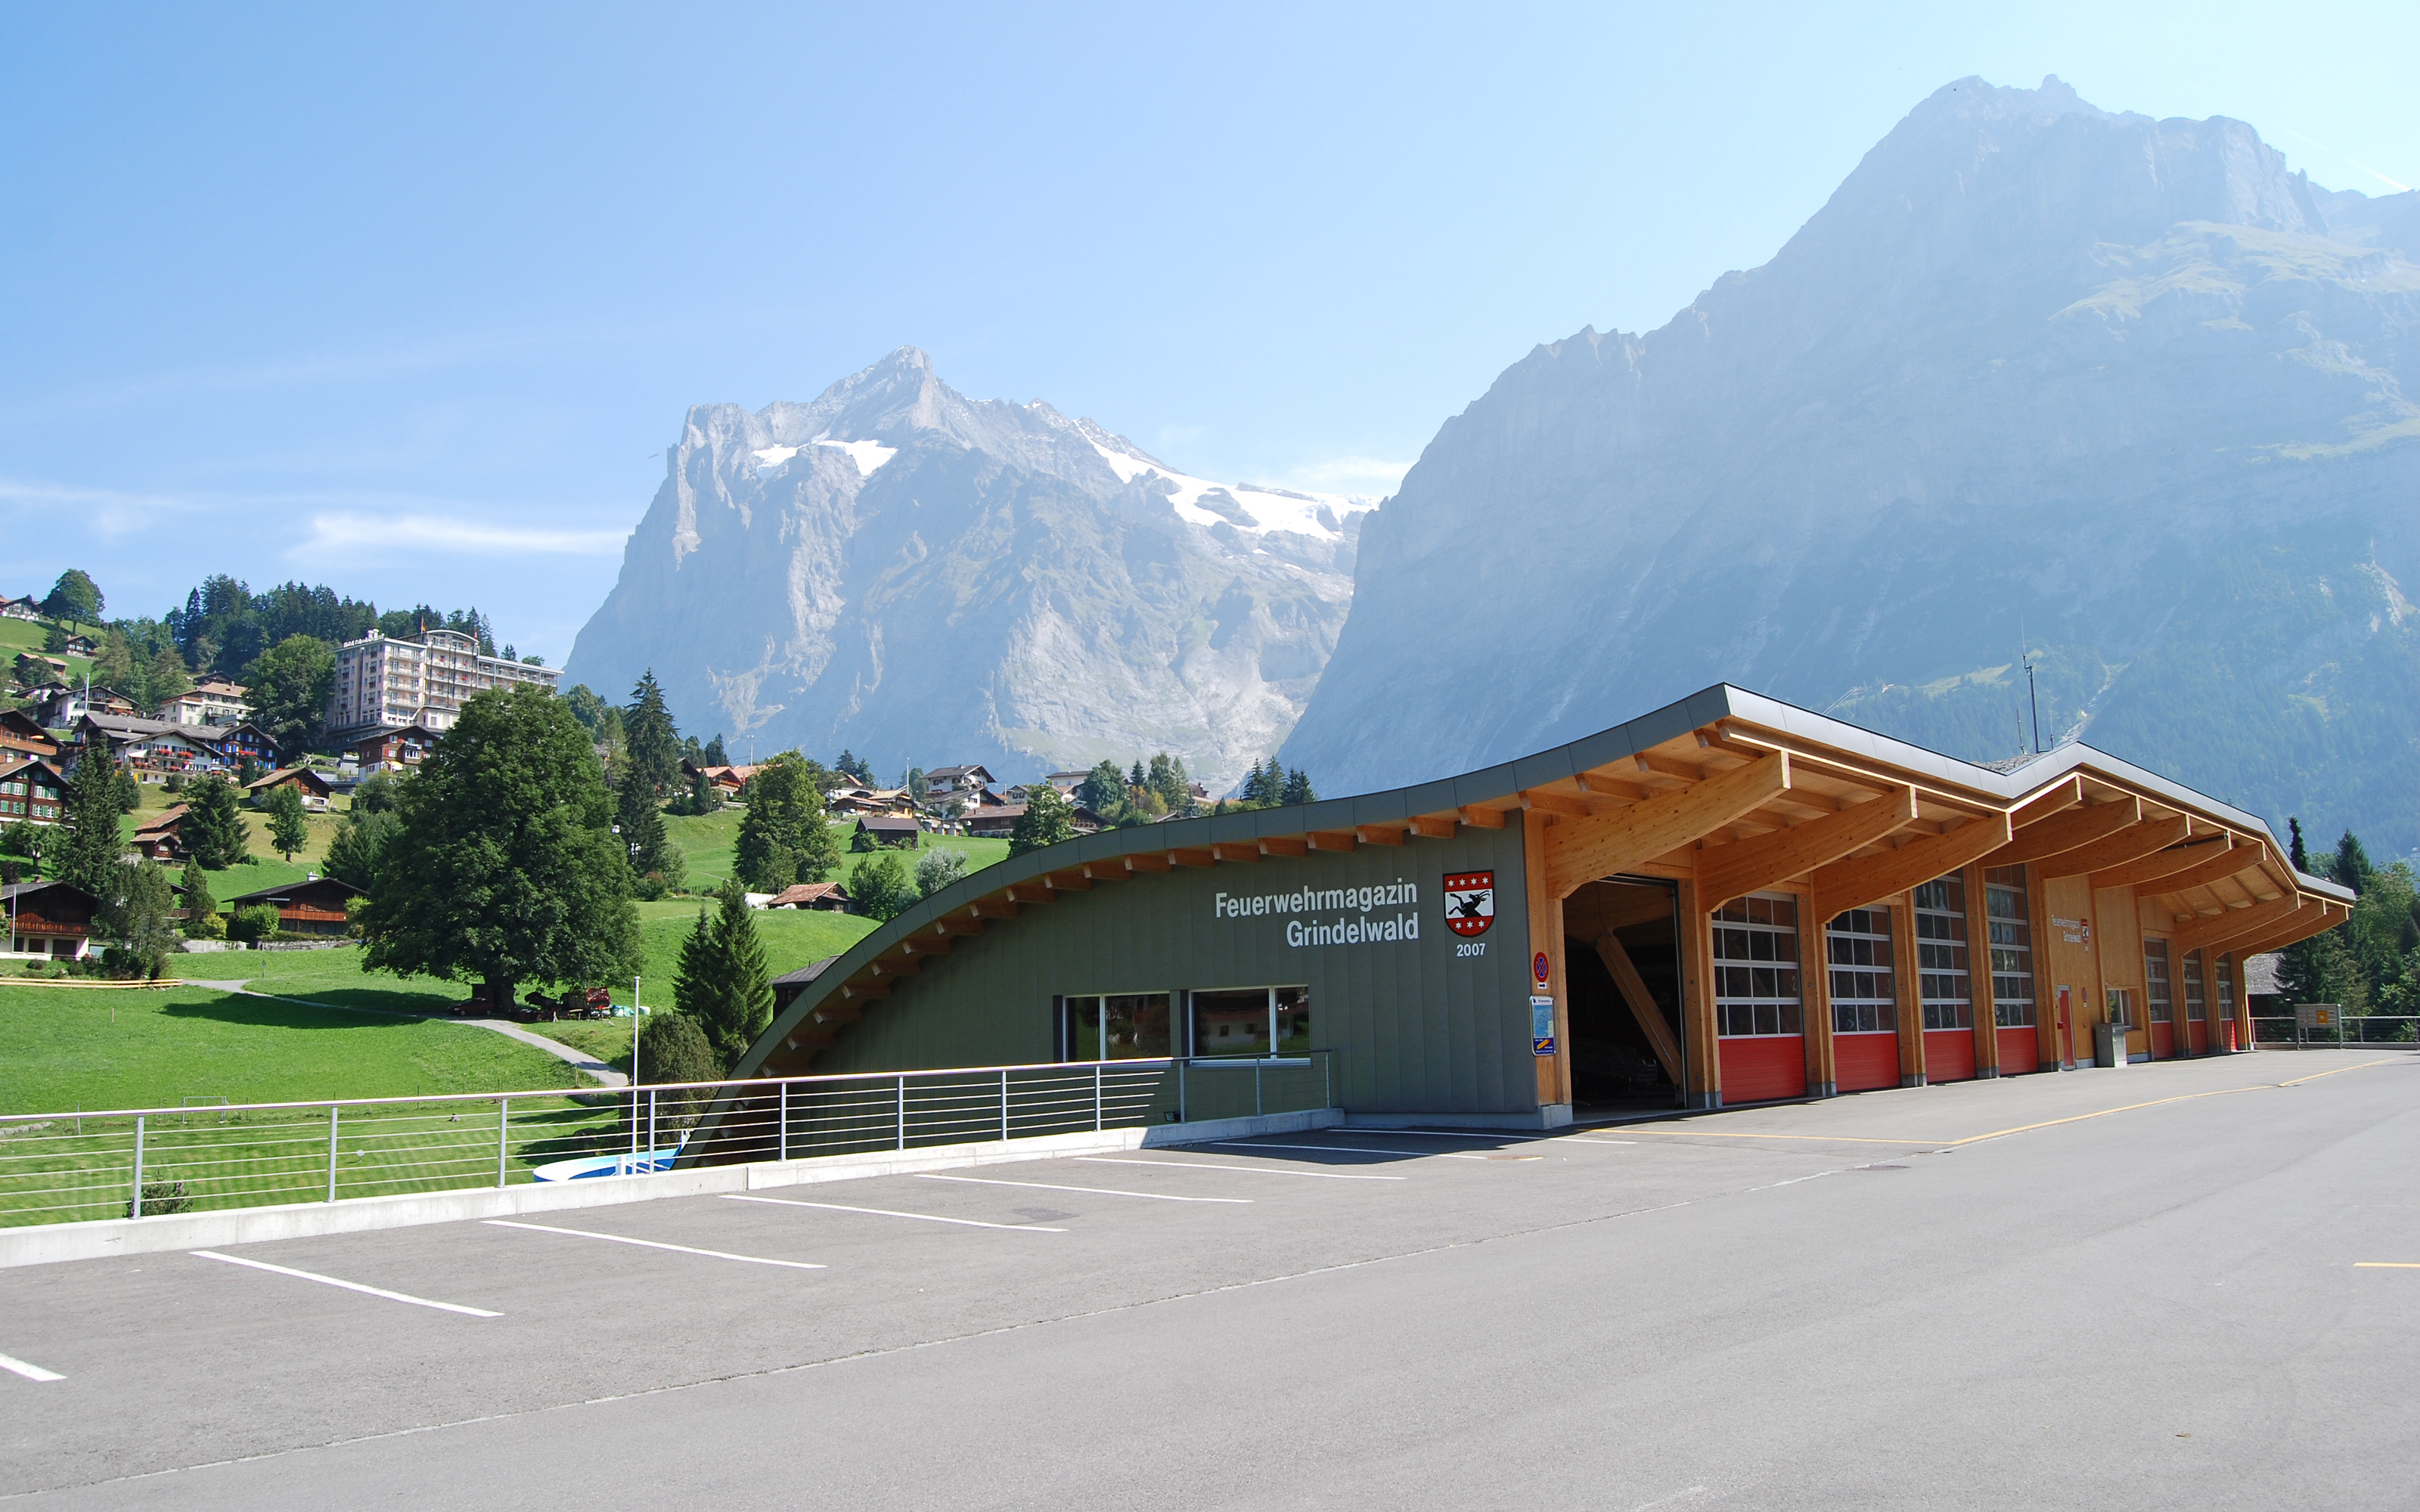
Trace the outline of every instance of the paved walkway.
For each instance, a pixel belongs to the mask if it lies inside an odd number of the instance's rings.
[[[182,984],[338,1011],[420,1019],[437,1018],[488,1029],[551,1054],[606,1087],[628,1086],[628,1076],[571,1046],[504,1021],[485,1018],[462,1019],[325,1002],[253,990],[242,980],[208,980],[187,978]]]

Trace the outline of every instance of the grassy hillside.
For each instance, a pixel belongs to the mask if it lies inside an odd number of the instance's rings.
[[[248,810],[243,811],[252,863],[208,873],[213,897],[221,902],[259,889],[288,885],[320,870],[320,862],[334,838],[340,815],[336,812],[307,814],[308,838],[290,864],[271,846],[267,816]],[[140,808],[120,822],[123,832],[129,841],[137,827],[181,800],[180,795],[167,793],[163,784],[142,783]]]
[[[45,627],[41,623],[9,618],[0,619],[0,684],[6,684],[5,670],[21,651],[41,652],[45,638]],[[57,653],[69,663],[71,678],[81,678],[90,668],[90,658]],[[101,632],[101,626],[69,626],[70,634],[79,629],[98,640]]]
[[[192,987],[155,991],[99,991],[0,984],[0,1113],[173,1105],[185,1097],[223,1097],[236,1103],[569,1087],[582,1079],[562,1061],[489,1031],[451,1024],[308,1008]]]
[[[741,810],[729,809],[705,816],[667,815],[664,822],[668,838],[681,848],[687,868],[687,886],[695,892],[711,892],[733,873]],[[966,855],[970,872],[1006,858],[1009,843],[1004,840],[926,837],[923,847],[954,850]],[[842,847],[842,870],[835,879],[845,885],[859,864],[869,857],[846,850],[854,824],[832,826]]]

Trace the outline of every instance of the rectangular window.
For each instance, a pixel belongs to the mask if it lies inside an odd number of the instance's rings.
[[[2144,948],[2147,1002],[2149,1023],[2169,1023],[2173,1021],[2173,999],[2169,967],[2169,953],[2166,940],[2145,940]]]
[[[2131,989],[2112,988],[2105,990],[2105,1021],[2112,1025],[2131,1029],[2134,1027],[2133,1011],[2133,996]]]
[[[2185,955],[2182,964],[2183,976],[2183,994],[2189,1022],[2197,1023],[2204,1022],[2207,1016],[2203,975],[2203,953],[2198,949]]]
[[[1832,919],[1825,932],[1835,1034],[1896,1032],[1898,1026],[1889,909],[1852,909]]]
[[[1728,1037],[1794,1035],[1802,1033],[1796,899],[1791,896],[1760,894],[1731,901],[1713,915],[1712,936],[1718,1034]]]
[[[1192,1055],[1198,1057],[1265,1057],[1274,1053],[1299,1054],[1311,1049],[1311,1019],[1307,986],[1289,986],[1253,989],[1198,991],[1189,994]]]
[[[1925,1029],[1971,1029],[1973,1025],[1969,947],[1962,876],[1953,874],[1918,887],[1914,893],[1919,995]]]
[[[2221,1018],[2231,1018],[2235,1015],[2236,1006],[2234,984],[2234,959],[2230,953],[2217,957],[2214,969],[2217,1011]]]
[[[2023,866],[1991,868],[1986,871],[1986,906],[1994,1022],[1998,1027],[2030,1027],[2036,1024],[2036,993],[2033,970],[2025,870]]]
[[[1171,1054],[1170,1031],[1170,994],[1156,994],[1070,996],[1063,999],[1063,1041],[1065,1060],[1079,1061],[1164,1058]]]

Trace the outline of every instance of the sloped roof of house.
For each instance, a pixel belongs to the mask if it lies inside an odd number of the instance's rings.
[[[845,902],[848,896],[841,884],[829,882],[794,884],[775,895],[764,905],[768,908],[796,907],[828,897],[836,896]]]

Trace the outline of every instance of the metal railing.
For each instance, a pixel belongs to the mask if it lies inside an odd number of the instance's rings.
[[[1262,1060],[1156,1059],[990,1067],[600,1088],[237,1104],[190,1099],[183,1107],[0,1116],[0,1227],[123,1217],[662,1172],[674,1168],[1013,1139],[1333,1106],[1334,1080],[1329,1051]]]
[[[2262,1048],[2295,1049],[2334,1048],[2362,1045],[2420,1042],[2420,1015],[2367,1015],[2339,1016],[2329,1028],[2304,1028],[2296,1015],[2256,1016],[2253,1021],[2256,1043]]]

